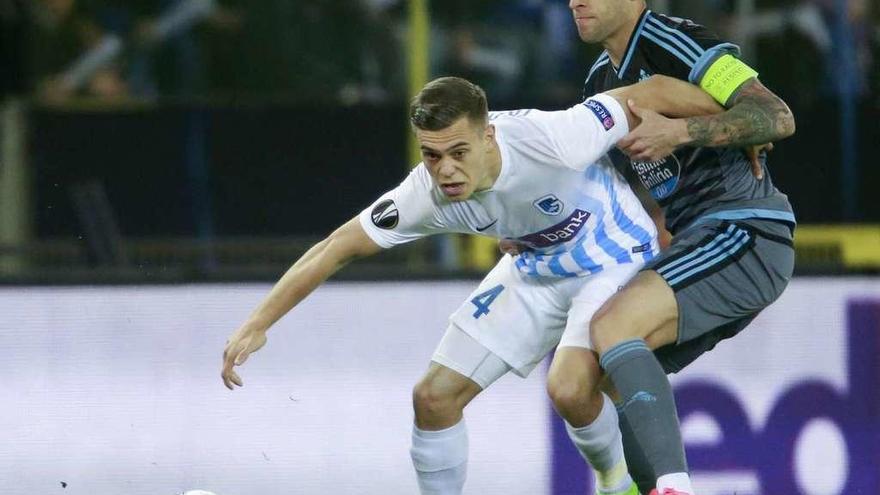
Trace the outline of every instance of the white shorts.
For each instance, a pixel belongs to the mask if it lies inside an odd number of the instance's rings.
[[[572,278],[528,277],[516,269],[512,256],[505,255],[459,309],[451,315],[449,333],[455,326],[504,362],[518,375],[524,377],[554,348],[565,346],[592,348],[588,324],[596,311],[638,272],[643,263],[632,263],[608,267],[594,275]],[[447,345],[461,339],[454,339],[449,343],[445,337],[437,351],[443,350],[443,355],[435,354],[437,362],[448,367],[442,360],[455,362],[465,370],[455,370],[469,377],[479,363],[480,351],[464,350],[461,356],[456,356],[454,346]]]
[[[455,325],[451,323],[432,357],[432,361],[442,365],[470,379],[479,385],[484,390],[495,381],[512,369],[509,365]]]

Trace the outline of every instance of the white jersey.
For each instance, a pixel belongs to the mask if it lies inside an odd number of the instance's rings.
[[[530,110],[490,113],[502,159],[499,177],[490,189],[475,193],[465,201],[450,201],[434,183],[424,164],[419,164],[399,186],[383,195],[359,215],[360,223],[370,238],[380,246],[387,248],[437,233],[470,233],[515,240],[532,248],[516,258],[516,266],[523,273],[533,276],[575,277],[597,273],[611,265],[649,260],[655,256],[658,249],[655,225],[624,180],[603,157],[628,131],[626,115],[616,100],[605,95],[597,95],[565,111],[549,112]]]

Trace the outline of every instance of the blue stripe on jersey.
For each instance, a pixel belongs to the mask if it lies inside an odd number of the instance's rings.
[[[574,277],[578,274],[567,271],[562,265],[561,260],[562,256],[568,253],[561,253],[563,254],[558,254],[552,257],[548,263],[548,266],[553,274],[558,276],[565,277]]]
[[[529,276],[542,276],[575,277],[584,274],[594,274],[602,271],[603,267],[587,254],[585,246],[589,234],[585,234],[567,250],[564,245],[557,246],[553,253],[537,253],[528,251],[518,255],[515,264],[519,271]],[[601,203],[595,199],[587,206],[594,215],[599,216],[602,209]],[[574,272],[568,271],[561,262],[569,257],[581,270]]]
[[[629,218],[623,210],[617,198],[617,191],[612,182],[610,175],[596,167],[591,168],[586,173],[588,179],[602,184],[610,198],[613,218],[617,226],[621,231],[635,240],[639,245],[650,244],[652,247],[641,254],[645,262],[655,258],[653,238],[649,232]]]
[[[537,274],[537,265],[534,254],[530,252],[525,252],[520,255],[516,263],[517,267],[522,271],[529,274],[533,275]]]
[[[665,270],[662,276],[672,285],[672,278],[677,277],[684,272],[691,273],[701,270],[702,265],[710,266],[715,264],[714,262],[708,263],[714,258],[723,258],[727,257],[723,255],[719,257],[719,253],[724,253],[728,252],[729,248],[734,245],[740,245],[749,240],[749,236],[747,232],[743,230],[739,230],[711,250],[704,250],[702,255],[694,259],[671,270]]]
[[[517,269],[529,276],[548,276],[552,275],[569,278],[578,276],[578,274],[570,272],[564,269],[561,264],[561,258],[569,253],[563,253],[550,257],[549,262],[544,254],[538,254],[531,252],[526,252],[519,255],[515,263]],[[594,273],[600,271],[601,267],[597,270],[595,266],[588,273]],[[539,267],[546,267],[546,271],[542,273]]]
[[[672,46],[646,30],[642,35],[643,37],[652,41],[659,46],[667,50],[668,52],[676,57],[689,67],[693,67],[696,62],[696,57],[688,54]]]
[[[612,201],[613,215],[619,229],[634,239],[641,245],[649,244],[653,247],[641,253],[644,261],[649,261],[655,257],[653,246],[653,241],[654,239],[649,232],[629,218],[620,206],[617,196],[617,191],[610,179],[606,174],[605,179],[605,186]]]
[[[691,61],[687,65],[694,65],[703,53],[696,53],[685,45],[675,37],[648,24],[645,27],[645,32],[641,35],[647,38],[670,51],[674,55],[681,59],[686,59]],[[670,43],[676,47],[669,46]]]
[[[720,53],[729,53],[738,57],[740,53],[740,47],[732,43],[721,43],[705,51],[699,58],[694,65],[688,77],[689,82],[696,84],[700,84],[698,79],[704,72],[708,63],[715,60]]]
[[[700,255],[706,251],[712,249],[717,245],[730,237],[736,227],[733,225],[729,225],[726,231],[716,236],[711,242],[704,246],[698,248],[684,256],[660,268],[656,271],[662,275],[680,265]]]
[[[690,36],[678,29],[668,26],[656,18],[652,17],[649,21],[651,27],[658,28],[668,33],[668,35],[676,38],[687,44],[696,55],[698,57],[702,55],[705,50],[690,37]]]
[[[541,254],[535,254],[534,257],[534,272],[535,276],[540,274],[538,267],[540,264],[545,263],[545,255]]]
[[[599,220],[594,230],[595,239],[599,247],[607,254],[613,258],[619,263],[631,263],[632,259],[627,250],[624,249],[607,235],[605,228],[604,214]]]
[[[595,72],[601,67],[608,64],[610,60],[607,52],[603,52],[603,53],[596,61],[591,68],[585,81],[585,83],[588,82]]]
[[[749,234],[744,231],[737,232],[739,239],[734,245],[728,245],[721,256],[719,256],[709,262],[705,263],[677,276],[673,279],[668,281],[669,285],[672,286],[693,275],[699,272],[704,271],[732,256],[750,240]],[[745,232],[745,236],[740,236],[738,235]]]
[[[595,66],[589,73],[585,81],[585,85],[589,82],[595,72],[600,68],[604,66],[609,64],[609,60],[606,59],[603,63]],[[586,95],[585,93],[584,98],[587,98],[593,95]]]
[[[761,219],[780,220],[796,224],[796,218],[792,212],[781,210],[753,209],[738,209],[736,210],[728,210],[711,213],[703,216],[694,221],[691,225],[695,225],[707,220],[741,220],[754,218]]]
[[[586,253],[586,249],[583,242],[576,245],[570,252],[573,259],[581,268],[591,274],[597,273],[603,270],[603,266],[594,260]]]
[[[649,232],[629,218],[622,210],[618,208],[614,216],[617,225],[620,230],[636,240],[639,246],[648,245],[652,247],[641,253],[644,261],[648,261],[652,259],[656,256],[654,249],[654,239]]]
[[[618,243],[607,235],[605,224],[605,220],[607,213],[604,205],[600,200],[590,197],[581,197],[580,204],[584,205],[593,215],[598,220],[592,232],[597,244],[608,256],[612,258],[618,263],[631,263],[632,259],[626,249],[622,248]],[[598,170],[598,166],[589,167],[584,175],[588,180],[599,183],[607,188],[605,182],[608,178],[607,175]],[[619,205],[611,201],[612,215]]]
[[[608,64],[609,64],[610,60],[607,51],[604,51],[594,63],[589,72],[584,82],[584,92],[582,99],[585,99],[593,95],[586,94],[587,88],[591,79],[596,71],[600,68]]]
[[[638,40],[641,35],[644,26],[651,13],[649,9],[642,19],[630,41],[631,45],[618,70],[618,78],[621,79],[626,71],[633,55],[638,44]]]

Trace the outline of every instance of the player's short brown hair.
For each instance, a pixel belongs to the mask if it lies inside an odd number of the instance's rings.
[[[430,82],[412,99],[409,113],[410,121],[414,128],[429,131],[437,131],[447,128],[465,115],[473,124],[486,124],[488,117],[488,107],[486,95],[483,89],[467,80],[459,77],[441,77]]]

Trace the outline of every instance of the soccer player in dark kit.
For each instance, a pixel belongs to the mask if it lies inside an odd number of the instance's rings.
[[[737,334],[782,293],[791,276],[795,259],[791,241],[796,220],[786,196],[774,187],[765,165],[766,154],[749,156],[743,149],[777,141],[795,133],[794,117],[785,103],[760,83],[756,72],[739,59],[739,48],[716,37],[705,28],[690,21],[653,13],[642,0],[569,0],[580,39],[606,48],[589,70],[583,92],[590,95],[661,74],[696,83],[729,110],[719,115],[672,120],[630,104],[630,108],[643,122],[617,145],[622,152],[612,153],[616,166],[638,181],[664,211],[667,229],[673,234],[672,244],[604,305],[591,321],[591,335],[602,366],[618,394],[617,400],[629,467],[642,491],[666,495],[693,495],[673,396],[666,374],[678,372],[720,341]]]

